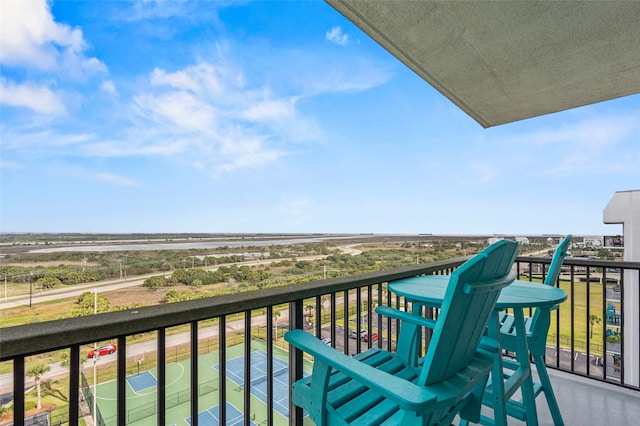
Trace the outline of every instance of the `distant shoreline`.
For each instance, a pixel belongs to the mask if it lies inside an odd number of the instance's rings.
[[[97,252],[206,249],[252,247],[262,247],[274,245],[289,245],[326,242],[335,243],[358,243],[390,241],[432,241],[436,240],[473,241],[486,240],[490,238],[504,238],[515,239],[523,236],[515,234],[489,234],[467,235],[437,234],[402,234],[342,233],[129,233],[25,233],[0,233],[0,257],[12,254],[23,253],[39,254],[61,252]],[[563,237],[558,234],[527,235],[531,241]]]

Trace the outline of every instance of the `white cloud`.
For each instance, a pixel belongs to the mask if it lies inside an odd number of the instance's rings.
[[[340,70],[333,70],[322,79],[312,84],[317,93],[324,93],[359,92],[368,90],[375,87],[381,86],[389,80],[389,75],[375,71],[369,74],[359,75],[355,78]]]
[[[95,58],[84,56],[83,51],[87,48],[81,29],[62,24],[56,23],[51,13],[50,6],[46,0],[34,0],[24,1],[11,0],[3,2],[2,13],[0,13],[0,39],[2,39],[2,53],[0,60],[3,65],[16,66],[38,69],[44,71],[64,71],[65,75],[73,77],[82,77],[90,73],[106,71],[104,64]]]
[[[221,141],[221,152],[226,155],[226,160],[216,168],[212,169],[212,174],[217,175],[218,171],[231,172],[240,169],[252,168],[265,165],[274,162],[284,154],[276,150],[267,148],[263,140],[259,137],[253,138],[249,138],[240,140],[227,138]]]
[[[155,68],[150,77],[150,84],[153,86],[157,86],[168,85],[174,88],[195,92],[199,87],[198,83],[190,76],[188,72],[180,71],[172,73],[168,73],[161,69]]]
[[[135,101],[138,107],[146,114],[151,117],[156,121],[164,125],[172,125],[175,131],[182,132],[198,131],[204,134],[210,134],[214,133],[215,125],[217,114],[214,106],[193,94],[183,91],[171,91],[173,92],[153,94],[149,93],[136,97]]]
[[[152,73],[150,81],[152,86],[162,86],[166,85],[170,87],[195,93],[204,91],[209,94],[214,95],[221,95],[224,90],[222,79],[221,70],[211,64],[202,62],[196,65],[187,67],[183,70],[169,73],[161,69],[156,68]]]
[[[343,46],[348,43],[348,35],[343,33],[341,26],[337,26],[332,28],[326,33],[325,38],[329,41]]]
[[[286,219],[286,223],[290,226],[298,225],[308,223],[315,215],[316,207],[313,199],[306,195],[300,194],[289,194],[282,196],[278,206],[279,214]]]
[[[182,16],[194,11],[189,7],[190,5],[189,0],[142,0],[133,3],[133,9],[129,11],[129,15],[125,19],[136,21],[136,20],[165,19],[177,16]]]
[[[631,168],[636,168],[638,163],[632,164],[640,158],[640,138],[636,135],[640,134],[640,121],[636,112],[628,114],[620,114],[615,117],[590,117],[582,121],[565,125],[557,130],[546,130],[528,135],[523,139],[533,146],[537,146],[539,151],[546,152],[547,166],[544,170],[545,174],[560,175],[592,173],[598,174],[615,172]],[[635,143],[637,148],[631,158],[626,159],[621,156],[614,156],[617,146],[626,143]],[[603,168],[603,160],[608,165]]]
[[[0,129],[0,134],[2,134],[2,148],[8,152],[23,153],[28,153],[30,158],[43,157],[50,158],[52,153],[60,154],[65,152],[74,154],[75,155],[82,154],[81,149],[95,139],[92,135],[85,133],[67,133],[61,132],[51,129],[43,129],[37,124],[35,130],[28,125],[21,127],[16,127],[2,126]]]
[[[105,80],[101,85],[101,90],[106,93],[113,96],[118,96],[118,93],[114,83],[110,80]]]
[[[138,183],[135,181],[121,176],[109,173],[94,173],[87,176],[90,178],[100,181],[116,184],[116,185],[129,187],[138,186]]]
[[[38,113],[54,115],[62,115],[66,113],[66,109],[60,96],[47,87],[34,84],[16,84],[2,78],[0,81],[0,104],[16,107],[28,108]]]
[[[317,139],[317,129],[304,118],[296,108],[297,96],[276,96],[266,87],[248,88],[242,73],[235,69],[201,61],[194,65],[172,72],[157,68],[149,75],[149,89],[135,97],[135,108],[143,119],[155,123],[151,127],[166,135],[185,141],[184,152],[195,152],[193,163],[195,168],[206,171],[213,175],[232,172],[239,169],[254,168],[275,162],[286,153],[281,147],[293,141]]]
[[[81,165],[69,165],[64,165],[66,171],[79,178],[89,180],[125,187],[136,187],[140,185],[139,182],[115,173],[105,172],[89,169]],[[63,165],[55,164],[54,169],[59,169]],[[59,170],[55,171],[59,173]]]
[[[288,99],[267,99],[250,106],[241,113],[243,117],[249,120],[261,121],[268,120],[276,120],[278,121],[292,118],[295,114],[295,101],[299,98],[296,97]]]
[[[102,158],[130,157],[139,156],[169,156],[178,155],[184,153],[189,145],[189,141],[182,139],[176,139],[166,135],[162,135],[155,131],[135,131],[125,137],[119,139],[101,140],[93,140],[76,149],[75,154],[91,157]]]
[[[482,183],[482,184],[491,182],[495,179],[496,171],[492,165],[488,163],[484,162],[477,162],[470,165],[472,175],[469,182],[473,182],[475,184]]]
[[[40,125],[7,128],[14,137],[2,147],[12,151],[20,151],[43,157],[54,153],[56,157],[68,154],[90,158],[104,158],[150,156],[172,157],[214,176],[219,176],[239,170],[260,167],[273,163],[288,153],[287,147],[293,142],[318,140],[318,131],[314,123],[302,115],[296,108],[297,96],[276,96],[265,85],[247,89],[241,72],[229,67],[225,68],[209,63],[203,62],[171,72],[158,68],[148,74],[148,84],[140,83],[138,93],[130,99],[129,103],[113,109],[109,122],[82,121],[74,134],[68,134],[65,127],[51,127],[52,121],[47,122],[47,130],[42,131]],[[14,106],[20,98],[32,108],[40,108],[50,112],[55,111],[54,105],[64,112],[63,103],[43,102],[46,97],[33,91],[19,97],[6,92],[13,91],[15,84],[3,82],[2,98],[10,98]],[[118,94],[113,81],[105,80],[100,88],[104,92]],[[45,87],[41,91],[53,98],[54,94]]]
[[[384,85],[393,77],[393,72],[387,63],[379,63],[363,56],[340,54],[335,62],[329,61],[320,62],[312,61],[310,65],[298,70],[297,74],[301,78],[305,88],[305,94],[311,96],[319,94],[353,92],[353,93],[362,92]]]
[[[23,168],[23,166],[21,163],[14,161],[8,160],[5,158],[1,158],[0,156],[0,169],[4,169],[6,170],[10,169],[15,170]]]
[[[568,124],[556,130],[546,130],[532,134],[529,139],[539,144],[576,143],[593,146],[613,144],[630,133],[635,128],[639,127],[640,123],[637,119],[626,116],[619,116],[617,117],[604,117],[594,118],[590,117],[586,120],[571,124]]]

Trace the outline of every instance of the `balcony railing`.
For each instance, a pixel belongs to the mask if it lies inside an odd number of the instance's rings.
[[[558,285],[568,293],[568,299],[552,315],[552,323],[548,333],[546,362],[548,366],[594,379],[635,388],[640,381],[640,372],[636,371],[633,378],[625,371],[625,336],[623,332],[625,321],[637,323],[640,312],[640,300],[631,301],[636,308],[633,312],[624,312],[624,303],[625,277],[636,285],[640,280],[640,262],[622,262],[591,260],[584,260],[577,258],[568,258],[564,261]],[[541,281],[545,275],[545,268],[550,263],[550,259],[519,257],[516,264],[521,279]],[[640,357],[639,353],[628,355]]]
[[[382,304],[404,308],[404,301],[385,290],[387,281],[423,274],[447,274],[465,261],[464,257],[433,263],[198,300],[1,329],[0,335],[0,361],[12,363],[13,424],[27,424],[30,417],[25,402],[29,365],[48,362],[57,367],[57,378],[66,385],[69,404],[63,415],[49,415],[48,423],[78,425],[81,417],[88,416],[105,425],[189,423],[195,425],[209,416],[215,416],[221,425],[237,417],[242,424],[303,425],[304,412],[288,403],[290,384],[305,374],[310,362],[298,351],[290,351],[281,338],[285,329],[300,328],[314,334],[345,353],[353,354],[375,345],[393,351],[399,324],[374,313],[375,306]],[[623,311],[625,270],[640,275],[640,263],[566,259],[558,285],[567,291],[569,298],[554,314],[549,334],[547,363],[551,367],[597,380],[637,389],[638,377],[630,377],[624,366],[624,324],[630,314]],[[521,278],[542,282],[551,258],[518,257],[516,266]],[[115,343],[117,352],[86,359],[85,355],[95,344]],[[607,317],[607,305],[614,303],[616,315]],[[429,337],[425,331],[425,346]]]

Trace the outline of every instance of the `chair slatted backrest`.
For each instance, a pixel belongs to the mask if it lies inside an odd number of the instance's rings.
[[[516,276],[515,272],[510,272],[517,254],[517,242],[502,240],[486,248],[461,266],[452,273],[441,309],[427,353],[420,379],[421,384],[428,385],[449,379],[468,365],[477,350],[481,338],[492,314],[501,289],[512,283]]]
[[[544,283],[548,285],[555,286],[559,276],[563,262],[568,253],[568,247],[570,243],[572,238],[571,233],[563,239],[557,247],[548,270],[545,278]]]
[[[573,236],[569,234],[561,241],[555,251],[544,281],[545,285],[555,286],[559,276],[563,262],[568,253],[568,247]],[[536,309],[533,315],[532,322],[532,333],[540,333],[544,332],[545,339],[548,331],[548,327],[550,323],[550,313],[548,309]],[[544,318],[540,317],[544,314]]]

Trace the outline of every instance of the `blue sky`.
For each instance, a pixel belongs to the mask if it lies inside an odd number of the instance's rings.
[[[346,232],[476,234],[505,233],[620,234],[622,226],[602,224],[602,211],[616,191],[640,188],[640,94],[489,129],[480,126],[324,2],[91,1],[1,1],[0,95],[1,179],[1,232]]]

